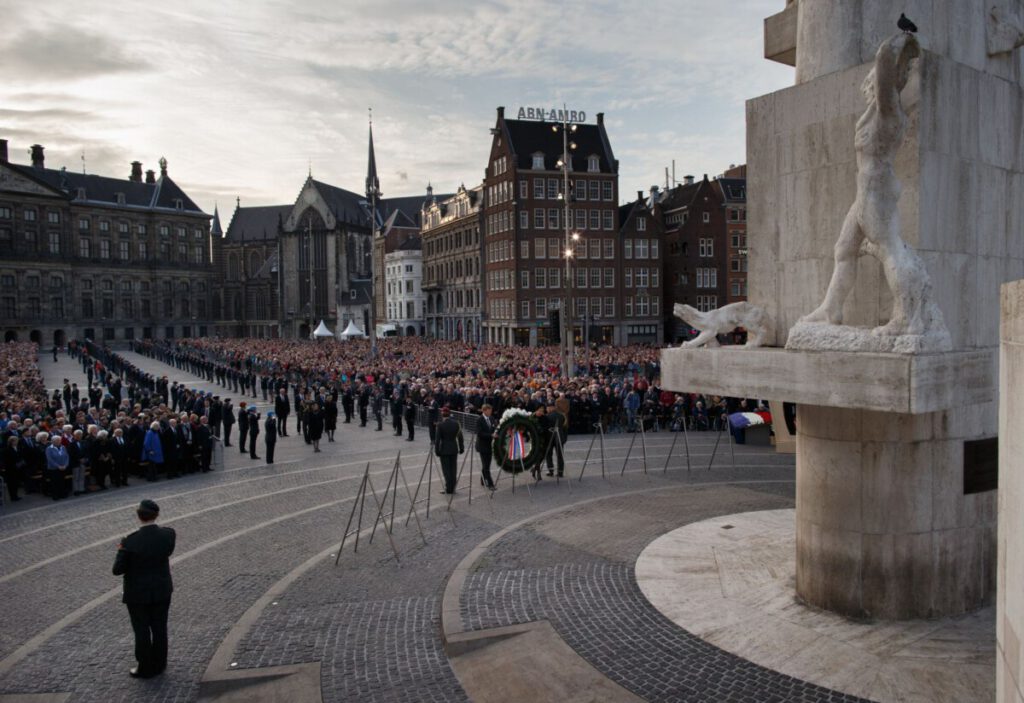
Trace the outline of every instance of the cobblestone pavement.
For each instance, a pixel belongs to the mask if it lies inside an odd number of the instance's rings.
[[[633,565],[640,551],[654,538],[676,525],[724,514],[792,505],[791,499],[755,485],[748,487],[722,486],[695,488],[671,488],[657,493],[611,498],[547,517],[502,537],[479,559],[464,588],[460,606],[464,625],[474,630],[511,625],[543,619],[549,620],[566,642],[600,671],[646,700],[662,702],[688,701],[856,701],[860,699],[805,683],[758,666],[719,649],[674,625],[645,599],[636,583]]]
[[[150,700],[194,700],[209,658],[239,617],[278,580],[339,540],[367,461],[377,489],[382,491],[395,456],[401,450],[406,474],[415,487],[428,447],[425,431],[414,444],[370,428],[339,424],[338,441],[316,455],[296,436],[280,439],[273,467],[228,449],[222,471],[118,489],[56,503],[32,499],[0,515],[0,598],[9,605],[0,616],[0,694],[69,691],[73,701]],[[622,569],[655,534],[707,516],[706,503],[725,513],[772,501],[773,507],[791,504],[793,462],[764,448],[735,447],[736,468],[723,438],[711,470],[705,470],[713,450],[715,435],[690,435],[692,470],[688,472],[681,438],[665,475],[661,472],[673,435],[662,433],[647,436],[648,475],[643,473],[641,442],[637,441],[624,476],[618,475],[632,436],[617,435],[606,438],[607,480],[601,480],[596,446],[583,482],[545,480],[528,492],[521,482],[513,496],[507,475],[492,500],[475,487],[472,507],[467,505],[464,485],[449,520],[434,489],[431,518],[423,522],[428,544],[422,544],[413,526],[401,527],[408,502],[399,499],[395,536],[401,556],[397,564],[382,533],[355,554],[348,545],[337,568],[332,558],[317,562],[262,614],[235,652],[240,668],[320,660],[324,700],[465,700],[442,652],[438,627],[440,597],[448,574],[471,548],[499,529],[530,515],[591,498],[658,488],[677,488],[680,495],[701,495],[692,511],[676,511],[658,527],[633,528],[634,508],[621,504],[623,534],[615,550],[594,544],[584,559],[576,542],[539,537],[534,529],[517,531],[494,546],[502,568],[486,568],[479,574],[602,563]],[[179,537],[173,568],[176,590],[171,612],[171,657],[167,675],[144,683],[127,677],[132,647],[127,615],[119,601],[119,582],[109,571],[118,539],[136,527],[132,509],[143,496],[160,502],[164,523],[177,528]],[[49,386],[66,376],[85,384],[79,367],[63,359],[58,364],[42,360]],[[573,437],[567,447],[568,473],[578,475],[590,438]],[[139,366],[192,383],[188,374],[136,355]],[[725,485],[756,481],[757,491]],[[582,570],[580,583],[587,584],[591,571]],[[513,550],[502,552],[517,540],[525,541]]]

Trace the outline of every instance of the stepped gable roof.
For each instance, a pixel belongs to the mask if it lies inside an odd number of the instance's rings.
[[[269,206],[237,207],[235,211],[224,239],[229,242],[245,242],[265,240],[276,240],[278,235],[278,227],[281,220],[291,212],[292,206],[288,205],[273,205]]]
[[[557,168],[556,163],[561,157],[563,149],[563,137],[560,123],[551,122],[505,119],[504,123],[508,132],[510,143],[516,155],[519,169],[532,170],[533,154],[543,153],[545,158],[544,166],[545,170],[553,170]],[[593,124],[578,124],[576,131],[571,134],[570,140],[578,146],[572,153],[572,171],[578,173],[587,173],[588,157],[595,154],[600,157],[600,173],[614,173],[616,167],[614,157],[601,125]],[[558,132],[551,128],[558,127]]]

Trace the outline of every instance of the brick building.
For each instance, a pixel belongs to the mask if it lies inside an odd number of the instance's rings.
[[[563,173],[559,164],[564,152],[560,122],[505,119],[504,108],[499,107],[484,184],[483,241],[484,341],[533,346],[557,341],[559,332],[549,313],[560,309],[567,296],[566,231]],[[625,288],[626,241],[620,234],[620,212],[618,204],[618,166],[605,129],[603,115],[598,112],[596,124],[579,124],[569,137],[575,147],[569,154],[569,229],[580,238],[571,246],[575,338],[582,343],[585,320],[592,317],[601,342],[623,344],[638,336],[648,338],[647,328],[626,315],[625,298],[634,298],[637,291]],[[644,329],[640,336],[633,329]]]
[[[432,198],[425,204],[422,217],[423,275],[423,289],[426,295],[426,334],[439,339],[459,339],[472,342],[482,342],[482,314],[483,310],[481,218],[483,185],[467,190],[463,184],[453,196],[440,200]]]
[[[721,177],[715,179],[714,183],[720,192],[725,210],[725,218],[727,233],[728,268],[726,274],[726,303],[745,301],[747,297],[747,241],[746,218],[746,165],[731,166]]]
[[[44,146],[32,145],[30,165],[15,164],[9,161],[7,140],[0,139],[0,322],[5,340],[28,339],[46,346],[79,337],[111,342],[139,337],[185,337],[210,334],[217,313],[210,304],[216,276],[212,260],[210,219],[168,175],[167,161],[161,158],[159,177],[152,169],[144,175],[141,162],[132,162],[129,176],[123,179],[45,167]]]

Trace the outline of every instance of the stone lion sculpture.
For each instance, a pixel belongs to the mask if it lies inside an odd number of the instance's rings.
[[[738,302],[704,313],[688,305],[677,302],[674,307],[674,315],[700,331],[699,337],[681,344],[683,348],[705,346],[718,347],[717,335],[731,332],[738,327],[742,327],[748,331],[748,339],[745,347],[759,347],[768,342],[772,332],[771,319],[763,309],[748,302]]]

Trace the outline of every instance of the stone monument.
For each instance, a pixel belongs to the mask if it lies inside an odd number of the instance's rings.
[[[765,55],[796,67],[795,86],[747,101],[749,272],[749,300],[770,318],[779,347],[755,349],[673,349],[662,352],[663,386],[672,389],[797,402],[796,592],[806,603],[856,618],[905,619],[957,615],[992,603],[995,587],[996,492],[985,476],[985,458],[996,437],[999,284],[1024,276],[1024,64],[1013,27],[1023,24],[1020,0],[909,0],[898,8],[886,0],[796,0],[765,22]],[[896,29],[901,10],[919,25],[916,40]]]

